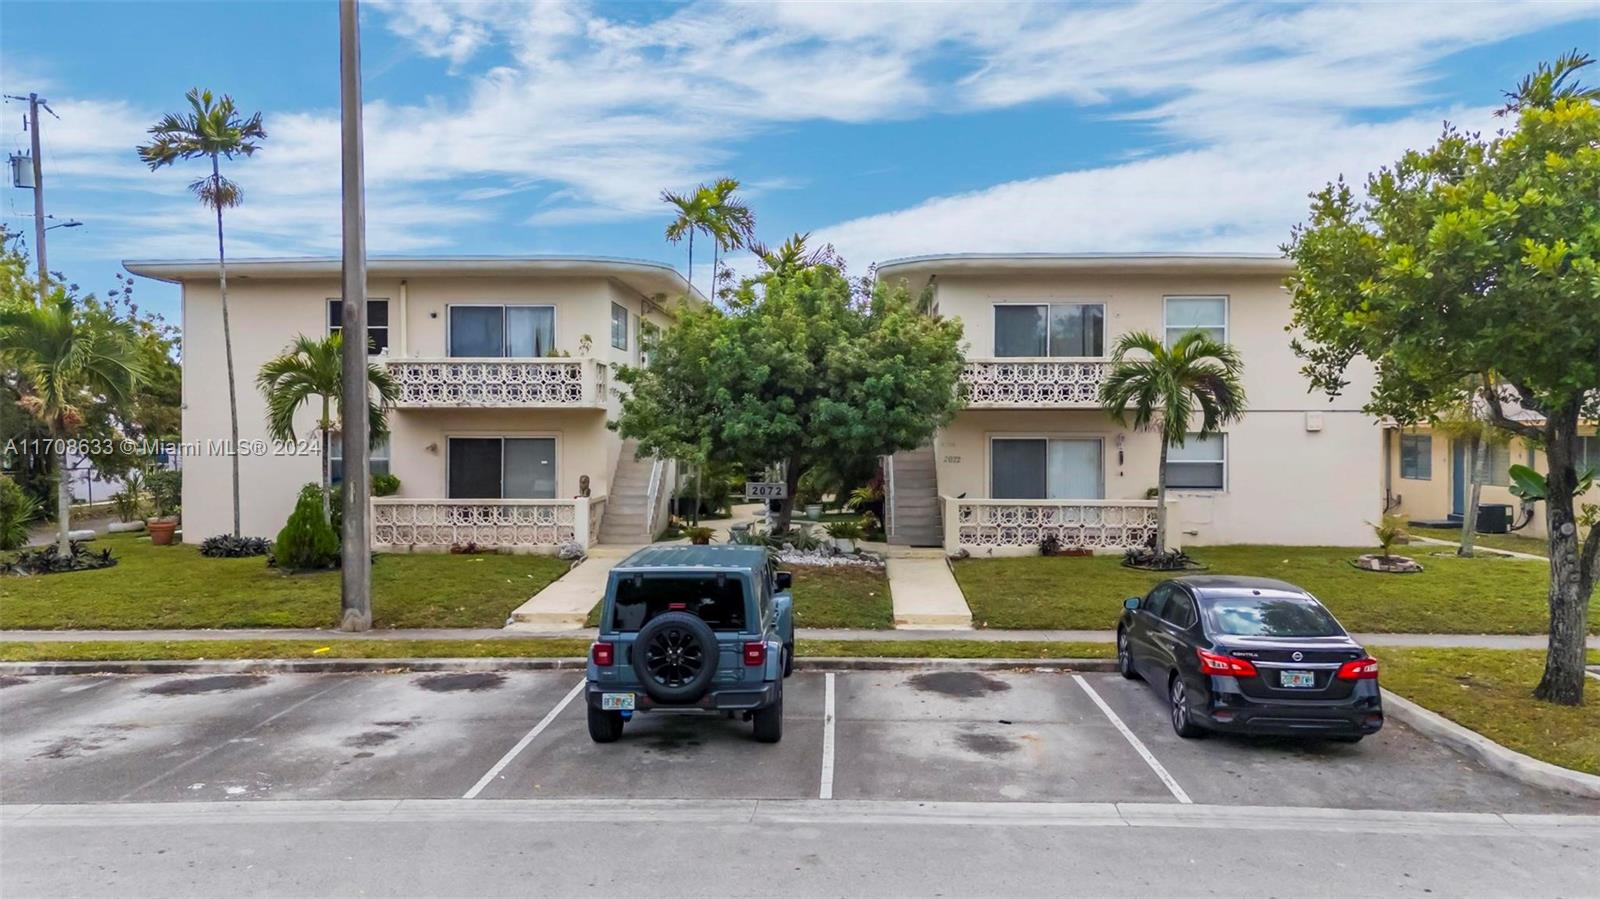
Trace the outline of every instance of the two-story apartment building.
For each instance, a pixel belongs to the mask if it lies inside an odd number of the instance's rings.
[[[1281,257],[1234,255],[944,255],[894,260],[878,266],[878,278],[905,281],[914,292],[931,288],[935,313],[962,320],[967,341],[964,383],[968,405],[926,448],[889,459],[887,519],[891,540],[986,555],[1033,553],[1046,533],[1056,535],[1064,547],[1111,551],[1145,543],[1153,533],[1159,444],[1156,433],[1132,430],[1109,417],[1098,396],[1119,336],[1141,330],[1172,339],[1199,328],[1235,346],[1242,355],[1249,414],[1213,438],[1189,441],[1169,454],[1169,540],[1173,543],[1367,544],[1382,508],[1376,477],[1383,464],[1379,424],[1360,410],[1371,384],[1358,372],[1344,395],[1334,400],[1309,392],[1286,332],[1291,316],[1283,281],[1291,264]]]
[[[674,304],[692,289],[671,265],[636,260],[575,257],[372,258],[369,262],[368,351],[397,380],[401,397],[389,416],[391,438],[373,452],[373,470],[398,476],[399,493],[372,501],[372,531],[377,549],[438,551],[465,544],[521,551],[550,551],[569,542],[641,542],[662,523],[671,474],[669,462],[637,461],[605,422],[618,411],[609,373],[613,364],[642,364],[653,335],[671,324]],[[215,261],[126,261],[129,272],[181,284],[183,347],[184,528],[191,541],[232,529],[230,460],[217,446],[230,435],[218,273]],[[259,448],[267,439],[266,404],[254,381],[263,363],[282,352],[297,335],[322,336],[340,328],[340,261],[335,258],[232,259],[228,265],[230,321],[238,389],[241,446]],[[301,485],[321,478],[319,455],[271,446],[241,459],[241,515],[244,534],[271,537],[284,525]],[[316,411],[308,407],[297,417],[297,435],[314,436]],[[334,455],[335,477],[343,463]]]

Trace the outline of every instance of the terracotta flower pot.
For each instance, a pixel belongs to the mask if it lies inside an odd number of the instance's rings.
[[[147,524],[153,545],[164,546],[171,545],[178,523],[175,519],[150,519]]]

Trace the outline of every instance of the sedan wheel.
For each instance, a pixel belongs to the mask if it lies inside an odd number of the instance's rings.
[[[1204,736],[1205,730],[1193,722],[1188,703],[1187,690],[1181,675],[1173,675],[1169,692],[1171,721],[1176,734],[1183,738],[1192,738]]]
[[[1125,631],[1119,631],[1117,637],[1117,664],[1120,674],[1127,679],[1138,679],[1139,675],[1133,666],[1128,638]]]

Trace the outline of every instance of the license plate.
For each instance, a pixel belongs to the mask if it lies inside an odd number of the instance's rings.
[[[631,711],[635,709],[635,693],[602,693],[601,706],[603,710],[620,710]]]
[[[1313,672],[1307,671],[1280,671],[1280,685],[1287,688],[1309,688],[1315,686],[1315,676]]]

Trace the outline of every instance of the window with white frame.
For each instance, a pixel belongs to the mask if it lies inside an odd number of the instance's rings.
[[[1431,436],[1426,434],[1400,434],[1400,477],[1404,479],[1423,480],[1431,480],[1431,469],[1432,453]]]
[[[1165,298],[1165,342],[1170,348],[1179,338],[1192,331],[1200,331],[1220,343],[1226,343],[1228,336],[1228,298],[1224,296],[1170,296]]]
[[[1193,490],[1223,490],[1226,484],[1226,435],[1216,434],[1203,437],[1192,434],[1187,437],[1183,446],[1172,446],[1168,448],[1167,486],[1172,489]]]
[[[388,303],[387,299],[369,299],[367,305],[367,319],[368,351],[369,355],[380,355],[385,353],[389,346]],[[342,333],[342,300],[336,298],[327,300],[328,311],[327,328],[329,335]]]
[[[1512,462],[1509,444],[1504,443],[1488,444],[1487,470],[1484,483],[1491,486],[1510,486],[1509,469]]]
[[[994,351],[996,357],[1080,357],[1097,358],[1104,356],[1105,305],[1095,303],[1070,303],[1036,304],[1007,303],[994,306]]]
[[[551,355],[555,348],[555,307],[546,305],[453,305],[448,308],[448,348],[450,357],[479,358],[509,357],[514,358],[537,358]]]
[[[640,356],[640,366],[649,367],[651,354],[661,338],[661,330],[659,326],[641,317],[639,323],[638,343]]]
[[[555,498],[557,482],[556,438],[468,437],[452,437],[448,439],[447,478],[449,499],[467,499]]]
[[[1594,471],[1600,477],[1600,435],[1578,437],[1578,448],[1575,457],[1575,466],[1580,476],[1586,471]]]
[[[611,306],[611,344],[614,348],[624,350],[628,349],[629,315],[627,308],[613,302]]]
[[[388,439],[386,438],[369,449],[369,471],[371,475],[387,475],[390,471],[390,452]],[[342,435],[332,434],[329,444],[330,475],[332,483],[337,484],[343,480]]]
[[[1104,497],[1102,442],[1097,438],[993,438],[990,445],[991,497],[998,499],[1099,499]]]

